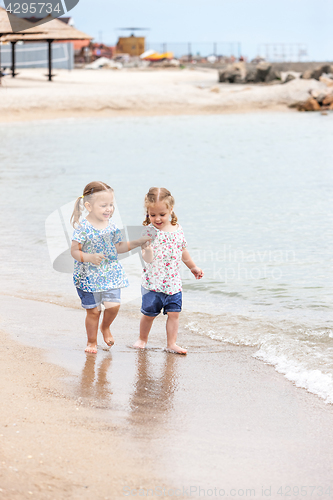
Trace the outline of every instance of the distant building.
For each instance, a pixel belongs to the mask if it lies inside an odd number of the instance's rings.
[[[72,27],[75,27],[74,19],[71,17],[59,17],[58,19],[68,25]]]
[[[135,37],[133,34],[129,37],[119,37],[116,48],[117,53],[128,54],[131,56],[139,56],[145,52],[145,37]]]
[[[92,55],[94,60],[101,57],[105,57],[111,59],[116,55],[116,47],[112,46],[108,46],[102,43],[92,43],[91,42],[90,47],[92,51]]]

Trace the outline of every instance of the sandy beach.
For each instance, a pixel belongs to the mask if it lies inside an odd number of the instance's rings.
[[[307,99],[309,90],[324,88],[324,84],[315,80],[297,80],[281,85],[262,85],[218,84],[218,75],[216,69],[208,69],[118,70],[75,70],[70,72],[65,70],[57,70],[53,82],[46,81],[45,69],[20,69],[18,76],[14,79],[10,76],[5,77],[0,92],[0,121],[15,121],[84,116],[139,116],[164,115],[240,113],[258,111],[287,111],[290,104]]]
[[[240,498],[246,496],[280,498],[295,488],[303,491],[305,498],[329,498],[321,495],[322,488],[332,496],[333,481],[331,472],[333,435],[333,409],[315,396],[297,388],[270,367],[252,357],[254,349],[229,345],[186,332],[183,322],[180,329],[180,341],[190,349],[187,357],[180,357],[164,352],[164,320],[159,318],[153,330],[150,349],[140,353],[129,347],[137,335],[138,313],[128,306],[124,307],[114,326],[116,344],[111,351],[105,351],[101,345],[96,356],[86,355],[84,351],[84,313],[81,309],[66,308],[52,304],[3,296],[0,307],[1,325],[1,392],[4,403],[1,407],[0,499],[109,499],[138,496],[196,498],[204,496]]]
[[[76,296],[72,303],[52,286],[56,281],[45,243],[45,218],[60,205],[75,197],[91,170],[78,180],[77,158],[72,156],[72,142],[55,141],[52,148],[67,151],[60,160],[49,161],[49,148],[45,140],[45,168],[38,170],[33,156],[12,170],[13,151],[25,152],[31,139],[21,127],[16,135],[24,141],[11,142],[3,161],[3,171],[17,176],[7,181],[5,208],[17,195],[18,178],[21,183],[20,200],[28,192],[33,201],[42,199],[43,213],[39,214],[31,199],[27,204],[28,221],[13,212],[8,220],[7,239],[12,246],[4,247],[10,262],[7,273],[23,293],[2,290],[0,305],[1,371],[0,383],[3,402],[0,411],[0,499],[74,499],[109,500],[127,497],[232,498],[256,497],[278,499],[288,496],[321,499],[333,496],[332,461],[333,429],[333,407],[315,395],[297,387],[271,366],[253,357],[258,349],[214,339],[188,327],[192,314],[186,310],[181,316],[179,344],[189,349],[186,358],[166,353],[164,317],[158,318],[151,334],[149,349],[139,352],[130,347],[138,336],[139,306],[132,303],[124,304],[113,328],[116,344],[110,351],[100,345],[96,356],[85,354],[84,313]],[[46,82],[45,70],[20,70],[18,78],[5,77],[0,92],[0,121],[9,122],[72,117],[99,117],[215,114],[272,111],[295,113],[288,105],[307,98],[309,89],[324,87],[316,80],[296,80],[284,85],[250,85],[218,84],[216,70],[178,70],[58,71],[53,83]],[[19,245],[8,236],[20,237],[18,221],[39,230],[31,235],[23,258]],[[126,163],[135,164],[134,180],[139,184],[139,171],[146,184],[148,176],[139,164],[126,158]],[[177,155],[186,169],[194,169],[181,150]],[[206,155],[200,166],[202,184],[207,176]],[[38,253],[40,270],[35,276],[33,254]],[[38,294],[27,286],[28,280],[41,285]],[[109,129],[99,134],[102,142],[113,136]],[[7,138],[16,137],[15,124],[10,124]],[[178,181],[180,172],[177,162],[173,161],[175,171],[172,177]],[[118,181],[120,186],[126,185],[128,173],[123,166],[124,177]],[[239,321],[240,315],[227,326],[232,331]],[[69,194],[62,187],[71,183],[74,191]],[[71,278],[62,276],[58,283],[70,283]],[[226,161],[229,166],[238,142]],[[87,143],[84,129],[79,138]],[[159,153],[152,151],[153,165]],[[240,310],[247,327],[251,323]],[[140,140],[136,150],[143,155]],[[248,131],[257,128],[250,123]],[[82,155],[88,154],[83,144]],[[260,144],[261,137],[252,144]]]

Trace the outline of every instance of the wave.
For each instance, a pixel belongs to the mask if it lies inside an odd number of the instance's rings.
[[[186,320],[185,328],[191,332],[211,338],[211,339],[236,345],[249,346],[259,348],[252,356],[271,365],[280,373],[297,386],[317,395],[327,403],[333,404],[333,326],[326,321],[321,324],[301,324],[294,321],[283,319],[227,313],[214,315],[202,313],[193,313],[189,314],[185,312]]]

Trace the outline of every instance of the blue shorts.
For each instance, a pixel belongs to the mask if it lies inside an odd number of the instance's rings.
[[[141,311],[144,315],[152,317],[158,316],[163,308],[163,314],[167,314],[169,312],[181,312],[182,306],[182,291],[172,295],[166,294],[162,292],[157,292],[148,290],[141,286],[142,296],[142,304]]]
[[[77,288],[77,292],[81,300],[81,304],[83,308],[88,309],[92,309],[100,306],[103,302],[120,303],[121,301],[120,297],[121,293],[121,289],[112,289],[107,291],[95,292],[87,292]]]

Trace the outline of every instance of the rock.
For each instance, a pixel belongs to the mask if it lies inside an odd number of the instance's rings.
[[[281,81],[281,72],[277,70],[271,68],[267,76],[265,81],[268,83],[274,81],[274,80],[278,80]]]
[[[219,82],[239,83],[243,83],[245,81],[246,71],[244,62],[238,62],[228,66],[223,70],[219,71]]]
[[[218,81],[221,83],[228,82],[229,80],[230,72],[227,70],[222,70],[220,71],[219,72],[219,76]]]
[[[314,98],[315,99],[319,96],[320,92],[318,90],[314,89],[310,89],[309,92],[310,96]]]
[[[333,94],[330,94],[326,95],[322,101],[322,104],[326,106],[329,105],[333,104]]]
[[[320,81],[325,84],[325,85],[329,87],[333,87],[333,79],[329,77],[328,77],[323,74],[319,77],[319,81]]]
[[[265,82],[266,79],[271,69],[271,65],[265,62],[261,62],[263,63],[258,64],[256,68],[256,71],[255,82]]]
[[[256,76],[256,68],[252,67],[247,72],[245,79],[246,82],[255,82]]]
[[[306,70],[300,77],[300,78],[305,79],[311,79],[312,77],[312,70]]]
[[[327,96],[327,94],[323,92],[322,92],[317,96],[316,101],[321,105],[325,104],[324,103],[324,101]]]
[[[292,109],[295,108],[298,110],[300,110],[299,108],[302,106],[304,101],[299,101],[292,103],[287,106]]]
[[[291,81],[296,79],[296,77],[294,75],[290,74],[289,73],[283,83],[285,84]]]
[[[324,65],[312,71],[311,78],[313,78],[317,80],[319,80],[320,76],[323,74],[327,74],[332,73],[332,67],[329,65]]]
[[[216,87],[212,87],[210,90],[210,92],[219,93],[220,91],[219,87],[215,86]]]
[[[298,103],[297,106],[296,106],[299,111],[317,111],[321,109],[320,105],[318,103],[313,97],[309,97],[307,100],[301,103]]]

